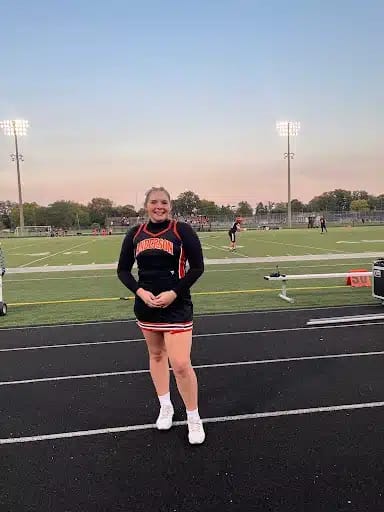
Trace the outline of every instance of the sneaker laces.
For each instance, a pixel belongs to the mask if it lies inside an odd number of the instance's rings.
[[[172,405],[162,405],[160,409],[160,418],[167,418],[173,413],[173,409]]]
[[[189,420],[188,423],[189,430],[196,432],[200,431],[202,428],[202,424],[201,420]]]

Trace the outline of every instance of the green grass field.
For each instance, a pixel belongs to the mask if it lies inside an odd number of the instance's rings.
[[[328,234],[321,235],[318,229],[305,230],[247,231],[237,234],[238,246],[237,257],[254,257],[335,253],[355,253],[377,251],[384,249],[384,227],[367,227],[353,228],[331,228]],[[77,236],[63,238],[46,238],[4,239],[1,244],[7,254],[7,267],[81,264],[96,263],[112,263],[117,261],[122,240],[120,236],[103,237]],[[226,232],[202,233],[200,235],[206,259],[232,258],[228,251],[228,237]]]
[[[207,264],[205,274],[192,290],[196,313],[286,308],[367,303],[375,303],[369,288],[356,289],[344,286],[344,279],[295,281],[290,282],[289,291],[296,300],[294,306],[284,302],[276,295],[280,284],[264,281],[263,276],[275,270],[276,263],[247,261],[251,258],[309,256],[303,261],[283,261],[279,263],[280,271],[288,274],[307,273],[345,272],[353,268],[371,268],[373,257],[368,255],[353,259],[347,254],[361,253],[384,252],[384,227],[365,227],[355,228],[331,228],[328,234],[322,235],[316,230],[247,231],[238,234],[238,249],[236,253],[228,252],[228,238],[226,233],[204,233],[200,235]],[[131,294],[119,283],[114,270],[97,269],[97,264],[115,264],[119,255],[122,237],[80,237],[6,239],[1,242],[6,256],[7,268],[31,270],[36,267],[36,272],[20,273],[8,273],[4,280],[4,298],[9,306],[8,315],[0,319],[0,326],[26,325],[126,318],[133,318]],[[62,266],[69,270],[74,265],[93,265],[96,269],[77,271],[41,272],[39,267]],[[210,264],[210,260],[219,259],[222,263],[235,257],[241,259],[243,263],[219,264]],[[336,254],[335,258],[318,261],[312,260],[310,255],[327,255]],[[129,300],[120,300],[125,295]]]

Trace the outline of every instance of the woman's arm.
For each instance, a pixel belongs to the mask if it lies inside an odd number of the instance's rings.
[[[135,226],[130,229],[124,239],[121,249],[117,270],[117,275],[120,280],[132,293],[136,294],[139,287],[137,281],[133,275],[131,271],[135,260],[133,240],[139,226]]]
[[[200,240],[196,233],[190,225],[182,222],[183,223],[177,223],[177,230],[181,238],[186,258],[189,264],[189,268],[184,277],[182,277],[172,290],[178,295],[192,287],[194,284],[204,272],[204,260]]]

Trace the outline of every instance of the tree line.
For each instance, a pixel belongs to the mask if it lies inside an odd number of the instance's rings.
[[[86,205],[71,201],[57,201],[43,207],[35,202],[23,204],[25,226],[54,226],[58,228],[85,228],[95,226],[104,226],[108,218],[128,218],[144,216],[145,212],[143,208],[136,210],[133,205],[115,205],[110,199],[97,197],[93,199]],[[172,201],[173,212],[177,215],[187,217],[200,215],[209,217],[226,218],[236,216],[251,216],[256,214],[281,213],[287,212],[287,202],[258,202],[254,207],[248,201],[241,201],[236,205],[218,205],[213,201],[202,199],[192,191],[185,191]],[[336,212],[384,210],[384,194],[374,196],[363,190],[351,191],[340,189],[336,189],[314,197],[306,204],[297,199],[291,201],[292,212],[317,213],[330,211]],[[19,225],[19,208],[17,203],[6,200],[0,202],[0,229],[13,229]]]

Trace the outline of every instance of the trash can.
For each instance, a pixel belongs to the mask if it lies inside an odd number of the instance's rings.
[[[384,258],[380,258],[373,263],[372,274],[372,294],[374,298],[380,299],[384,301]]]

